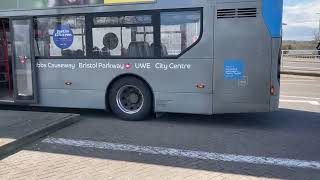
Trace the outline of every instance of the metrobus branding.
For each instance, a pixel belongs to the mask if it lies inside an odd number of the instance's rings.
[[[126,64],[120,64],[104,63],[78,63],[78,68],[81,69],[119,69],[124,70],[126,68]]]
[[[74,37],[74,35],[70,27],[68,26],[62,25],[58,25],[55,29],[53,33],[53,40],[56,46],[62,49],[66,49],[70,47],[73,43]]]
[[[44,64],[46,63],[37,63],[36,66],[37,68],[41,68],[46,69],[46,68],[51,69],[69,69],[73,70],[76,69],[76,65],[74,64],[62,64],[48,63]]]
[[[162,63],[156,63],[155,66],[156,69],[161,69],[165,70],[172,69],[187,69],[185,70],[191,69],[191,64],[178,64],[172,63],[168,64]]]
[[[224,79],[229,80],[242,80],[244,75],[244,61],[242,60],[225,60],[224,63]]]
[[[167,63],[159,63],[161,62],[155,63],[109,63],[111,62],[103,63],[97,63],[99,62],[91,63],[84,63],[70,64],[58,63],[54,63],[48,62],[50,63],[43,63],[39,62],[36,64],[37,68],[46,69],[67,69],[71,70],[80,69],[111,69],[128,70],[132,69],[141,70],[161,70],[165,71],[170,70],[189,70],[192,68],[192,64]]]

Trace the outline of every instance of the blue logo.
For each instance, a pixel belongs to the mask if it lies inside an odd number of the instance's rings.
[[[56,46],[62,49],[66,49],[70,47],[73,43],[74,37],[74,35],[70,27],[69,26],[61,25],[57,25],[53,33],[53,40]]]
[[[224,78],[227,80],[242,80],[244,75],[244,64],[242,60],[226,60],[224,63]]]

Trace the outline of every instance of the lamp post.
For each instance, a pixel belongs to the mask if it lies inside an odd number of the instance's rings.
[[[283,48],[283,46],[281,48],[281,69],[283,69],[283,65],[285,64],[282,63],[284,54],[287,53]],[[282,26],[281,31],[282,37],[281,42],[282,40],[281,44],[283,45],[282,42],[283,44],[283,39],[284,35],[283,31],[283,27],[289,25],[286,23],[282,23]]]
[[[320,17],[319,20],[319,27],[317,35],[320,36]],[[320,13],[315,13],[318,15],[320,15]],[[320,38],[320,37],[319,36],[319,38]]]
[[[286,23],[282,23],[282,25],[281,32],[283,38],[283,27],[289,25]]]
[[[320,36],[320,17],[319,20],[319,26],[318,33],[316,35],[316,41],[319,41],[315,43],[318,43],[317,49],[319,51],[317,52],[319,56],[318,55],[318,59],[320,56],[320,52],[318,48],[319,44]],[[320,13],[315,13],[318,15],[320,15]]]
[[[320,30],[320,18],[319,20],[319,32]],[[318,15],[320,15],[320,13],[315,13]]]
[[[319,27],[318,32],[320,35],[320,17],[319,20]],[[320,15],[320,13],[315,13],[318,15]]]

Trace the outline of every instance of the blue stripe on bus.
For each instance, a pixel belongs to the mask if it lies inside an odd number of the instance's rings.
[[[277,38],[281,37],[282,25],[283,7],[283,0],[263,0],[262,8],[262,12],[265,23],[270,33],[273,38]]]

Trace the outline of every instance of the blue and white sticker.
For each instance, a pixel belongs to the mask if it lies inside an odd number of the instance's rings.
[[[243,60],[225,60],[224,63],[224,79],[229,80],[242,80],[244,76],[244,64]]]
[[[74,35],[70,27],[65,25],[57,25],[53,33],[53,40],[56,46],[62,49],[66,49],[70,47],[73,43],[74,37]]]

